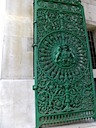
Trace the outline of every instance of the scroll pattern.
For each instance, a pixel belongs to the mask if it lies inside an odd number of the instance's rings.
[[[69,13],[70,14],[63,12],[65,13],[60,13],[59,11],[55,11],[46,9],[39,9],[37,12],[37,17],[38,21],[37,23],[38,33],[37,37],[38,35],[38,42],[40,42],[43,37],[51,31],[57,30],[61,30],[68,31],[71,33],[73,33],[82,40],[85,41],[86,41],[85,31],[84,30],[84,26],[82,25],[83,19],[82,15],[75,14],[73,15]]]
[[[65,11],[59,12],[60,5],[59,8],[56,4],[52,7],[58,10],[53,10],[49,8],[52,8],[50,3],[45,2],[43,5],[41,0],[41,4],[39,1],[38,4],[41,8],[39,8],[37,12],[37,28],[38,32],[37,33],[38,55],[38,77],[37,75],[38,83],[38,90],[37,88],[38,93],[37,98],[38,96],[38,110],[40,114],[51,114],[63,112],[78,111],[83,110],[87,111],[88,110],[93,109],[94,106],[92,88],[92,83],[90,75],[90,70],[88,56],[88,51],[86,50],[87,44],[83,42],[86,42],[85,30],[84,29],[83,18],[81,14],[80,15],[81,11],[79,7],[75,8],[74,6],[70,9],[73,9],[73,13],[69,13]],[[72,0],[75,2],[81,2],[78,0]],[[45,9],[45,7],[47,7],[50,9]],[[66,9],[67,10],[68,9],[67,4]],[[42,9],[43,6],[44,9]]]

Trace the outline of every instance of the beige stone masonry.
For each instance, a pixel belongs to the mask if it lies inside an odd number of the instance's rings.
[[[7,14],[10,15],[14,15],[26,17],[31,17],[33,12],[32,11],[33,7],[32,9],[33,0],[6,0],[6,6]]]
[[[1,9],[3,5],[6,6],[6,10],[3,18],[2,19],[2,24],[0,24],[0,128],[35,128],[35,97],[34,92],[32,89],[32,85],[34,84],[33,77],[33,53],[32,49],[33,37],[33,4],[32,6],[33,0],[5,0],[6,4],[0,4],[0,9]],[[82,0],[82,4],[84,5],[87,26],[88,30],[95,30],[96,28],[96,0]],[[58,127],[53,127],[56,128],[96,128],[96,123],[92,121],[93,122],[87,123],[83,123],[66,125]],[[94,74],[96,77],[96,72],[94,69]],[[1,23],[1,17],[3,13],[1,13],[0,20]],[[94,34],[96,34],[95,31]]]
[[[34,84],[33,80],[2,80],[0,82],[0,128],[35,128],[35,104],[34,91],[32,91],[32,84]]]
[[[92,25],[94,26],[93,29],[95,29],[96,23],[96,0],[82,0],[82,5],[84,6],[85,14],[86,19],[87,27],[90,29]]]
[[[2,70],[1,77],[4,79],[33,79],[33,61],[32,63],[33,57],[32,45],[33,41],[33,9],[32,0],[12,0],[6,0],[6,11],[5,20],[4,31],[3,36],[4,34],[3,41],[4,39],[3,45],[2,58],[3,56],[2,65]]]
[[[11,36],[6,36],[4,37],[3,52],[2,68],[2,78],[5,79],[33,79],[33,65],[32,67],[33,63],[32,60],[33,56],[32,51],[28,51],[27,46],[29,42],[30,44],[30,42],[29,38],[24,37],[26,38],[24,38]],[[32,47],[31,45],[30,47]],[[32,43],[32,40],[31,41]]]

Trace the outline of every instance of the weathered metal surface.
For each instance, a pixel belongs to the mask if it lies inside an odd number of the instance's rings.
[[[95,118],[95,93],[93,76],[92,71],[91,61],[87,35],[86,31],[86,27],[84,15],[83,8],[79,0],[35,0],[34,3],[34,46],[34,69],[35,85],[34,85],[36,105],[36,128],[46,127],[47,124],[48,126],[55,125],[59,125],[65,123],[72,122],[78,120],[89,118]]]

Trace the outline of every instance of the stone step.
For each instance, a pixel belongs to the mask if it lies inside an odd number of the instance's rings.
[[[96,122],[91,122],[89,123],[82,123],[78,124],[66,125],[54,127],[49,127],[52,128],[96,128]]]

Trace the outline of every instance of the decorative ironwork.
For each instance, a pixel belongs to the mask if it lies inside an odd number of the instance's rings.
[[[48,126],[57,125],[83,119],[90,118],[95,118],[95,94],[93,78],[92,73],[92,69],[89,49],[88,46],[88,40],[86,32],[85,21],[84,17],[83,8],[80,3],[80,0],[68,0],[68,2],[65,0],[35,0],[34,7],[34,62],[34,66],[35,84],[34,86],[36,102],[36,128],[40,128]]]
[[[50,78],[56,80],[54,81],[59,81],[64,83],[64,81],[66,73],[67,73],[67,78],[71,83],[75,81],[75,83],[79,79],[85,74],[83,74],[85,71],[87,67],[88,69],[88,61],[86,52],[86,48],[82,45],[85,44],[78,38],[74,35],[67,32],[61,31],[56,31],[49,34],[44,38],[43,39],[39,45],[38,54],[39,64],[42,70],[43,72],[44,70],[45,75],[49,76]]]

